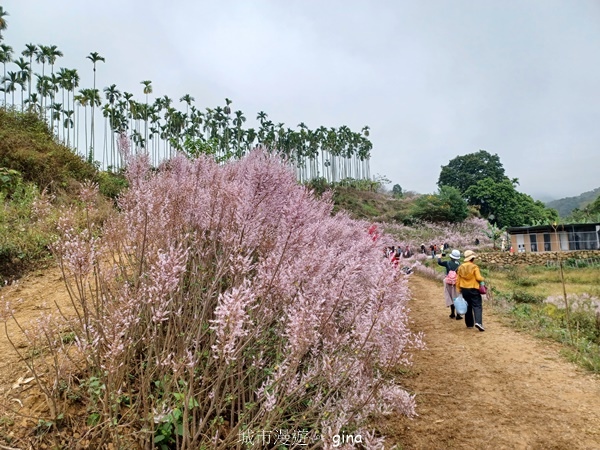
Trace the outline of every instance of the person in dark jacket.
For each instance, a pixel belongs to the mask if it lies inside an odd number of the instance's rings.
[[[441,258],[437,258],[438,265],[445,267],[446,271],[446,277],[444,281],[444,297],[446,306],[451,308],[450,318],[456,318],[456,320],[462,320],[462,315],[455,313],[454,300],[458,295],[458,292],[456,286],[456,275],[458,268],[460,265],[460,251],[456,249],[453,249],[450,255],[450,260],[446,261],[442,261]],[[451,276],[450,272],[454,272],[453,276]]]

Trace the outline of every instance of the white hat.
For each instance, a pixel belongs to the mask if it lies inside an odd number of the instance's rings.
[[[452,251],[450,255],[450,258],[457,260],[461,259],[460,258],[460,251],[456,249],[452,250]]]

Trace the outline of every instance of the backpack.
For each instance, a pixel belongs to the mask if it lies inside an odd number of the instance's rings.
[[[457,275],[456,270],[457,270],[460,263],[456,262],[454,262],[455,267],[454,270],[450,270],[444,279],[444,283],[447,284],[451,285],[455,285],[457,280]],[[448,263],[452,263],[452,261]]]
[[[444,282],[447,284],[451,285],[455,285],[457,280],[457,275],[456,271],[452,270],[451,269],[445,278],[444,277]]]

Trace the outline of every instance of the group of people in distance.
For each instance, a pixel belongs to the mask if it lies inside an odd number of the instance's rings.
[[[385,251],[385,255],[396,267],[400,258],[409,258],[414,255],[407,244],[403,249],[401,246],[392,246],[386,247]]]
[[[389,259],[394,268],[398,268],[399,266],[400,258],[409,258],[414,255],[407,244],[403,249],[401,246],[390,246],[385,248],[385,257]],[[405,274],[410,274],[414,270],[409,266],[403,266],[399,269]]]
[[[431,244],[429,247],[429,255],[433,258],[435,258],[435,255],[439,252],[444,252],[451,247],[448,243],[444,243],[442,244]],[[421,253],[425,254],[427,253],[427,249],[424,243],[420,247]]]
[[[444,296],[446,307],[450,307],[451,313],[449,316],[452,319],[461,320],[464,318],[455,310],[454,301],[461,293],[468,306],[464,319],[467,328],[476,328],[481,332],[485,331],[482,318],[482,295],[480,290],[484,283],[484,279],[481,274],[479,268],[475,263],[476,255],[471,249],[464,252],[463,263],[460,262],[461,255],[459,250],[453,249],[449,256],[449,260],[443,261],[444,253],[437,258],[437,263],[446,268],[446,277],[444,280]]]

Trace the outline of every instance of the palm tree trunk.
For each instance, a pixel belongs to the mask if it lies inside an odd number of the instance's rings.
[[[87,159],[89,149],[88,144],[87,125],[87,108],[85,105],[84,110],[85,118],[85,152],[84,154]]]
[[[4,72],[3,79],[6,79],[6,62],[3,63]],[[6,104],[7,92],[8,91],[4,90],[4,107],[6,107]]]

